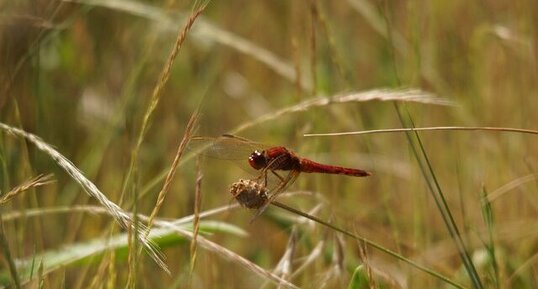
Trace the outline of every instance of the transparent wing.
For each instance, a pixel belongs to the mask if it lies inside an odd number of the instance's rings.
[[[251,153],[256,150],[264,150],[270,146],[265,145],[236,136],[230,135],[223,135],[219,137],[212,137],[196,136],[191,139],[189,147],[190,150],[208,157],[213,158],[229,160],[247,160]]]
[[[270,146],[255,142],[241,137],[230,135],[223,135],[219,137],[196,136],[191,139],[188,149],[193,153],[201,155],[210,158],[230,161],[249,174],[253,176],[259,176],[260,172],[252,168],[248,163],[248,159],[254,150],[263,150],[269,148]]]

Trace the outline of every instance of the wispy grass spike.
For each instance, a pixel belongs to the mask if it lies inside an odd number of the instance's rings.
[[[134,223],[130,216],[121,208],[109,199],[88,179],[84,175],[72,162],[47,143],[37,136],[20,129],[12,127],[0,122],[0,128],[10,134],[24,138],[35,145],[39,149],[48,155],[76,181],[83,189],[86,193],[97,200],[122,227],[126,229],[130,227],[134,228]],[[137,237],[143,245],[145,249],[152,258],[165,272],[170,272],[163,260],[163,257],[155,244],[151,242],[144,236],[146,229],[144,225],[140,224],[136,226],[136,233]]]
[[[31,188],[42,186],[49,184],[54,183],[53,176],[52,174],[44,175],[40,174],[40,175],[26,181],[12,189],[8,192],[0,196],[0,204],[3,204],[9,201],[14,197],[20,193],[25,191]]]
[[[251,121],[244,123],[229,132],[235,134],[254,126],[271,120],[279,118],[284,115],[308,110],[317,107],[324,107],[332,104],[341,103],[377,101],[389,101],[408,102],[447,106],[455,106],[456,104],[448,99],[435,96],[434,94],[413,88],[399,88],[395,89],[387,88],[380,88],[371,90],[350,92],[327,96],[310,98],[297,104],[280,109],[261,116]]]

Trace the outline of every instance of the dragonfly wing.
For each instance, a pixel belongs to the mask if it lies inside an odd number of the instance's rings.
[[[221,159],[230,160],[247,159],[252,152],[252,148],[244,143],[240,143],[232,141],[226,138],[218,137],[219,138],[195,136],[191,139],[190,144],[190,150],[194,152],[202,155],[207,157]]]
[[[252,168],[248,162],[248,159],[254,150],[265,150],[268,146],[236,136],[228,135],[223,135],[219,137],[194,136],[189,143],[189,150],[195,154],[201,155],[205,157],[216,159],[231,161],[237,166],[252,176],[259,176],[260,172]]]
[[[213,158],[229,160],[247,160],[251,153],[256,150],[263,150],[267,146],[239,137],[228,135],[224,135],[219,137],[210,137],[196,136],[191,139],[189,146],[190,150],[208,157]]]
[[[275,199],[278,195],[286,190],[294,183],[298,176],[299,176],[300,172],[295,170],[291,170],[288,174],[278,185],[274,187],[269,190],[270,194],[271,194],[268,200],[270,202]]]

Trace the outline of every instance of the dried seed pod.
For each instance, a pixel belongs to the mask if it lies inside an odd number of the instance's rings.
[[[253,180],[248,180],[240,179],[239,181],[232,184],[230,188],[230,192],[237,201],[244,207],[252,209],[258,209],[266,203],[268,199],[267,188],[264,186]]]

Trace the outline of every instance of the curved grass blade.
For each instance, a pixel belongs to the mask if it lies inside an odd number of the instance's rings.
[[[47,274],[65,266],[92,263],[97,263],[102,255],[109,250],[114,250],[117,258],[122,259],[126,259],[128,252],[128,233],[116,234],[111,238],[97,238],[89,241],[77,243],[65,246],[60,249],[49,250],[26,259],[19,260],[15,260],[15,264],[19,274],[20,284],[23,285],[32,280],[39,277],[39,274],[35,274],[35,261],[39,262],[43,264],[43,274]],[[147,238],[161,247],[166,247],[171,246],[180,242],[187,242],[186,238],[167,228],[153,229]],[[219,232],[224,232],[244,237],[247,233],[240,228],[230,224],[214,221],[202,221],[200,224],[200,232],[204,233]],[[0,273],[0,287],[10,284],[9,272],[3,269]],[[178,224],[174,222],[174,226],[179,227],[185,230],[192,230],[192,224]],[[98,213],[106,213],[102,211]]]
[[[113,202],[108,199],[105,194],[100,191],[95,184],[85,177],[83,173],[68,159],[56,150],[50,145],[37,136],[17,128],[15,128],[0,122],[0,128],[10,134],[23,138],[32,143],[40,150],[47,154],[79,184],[87,194],[96,199],[102,206],[106,208],[108,213],[124,228],[133,228],[137,237],[154,261],[163,269],[168,272],[167,266],[162,259],[163,258],[157,248],[144,237],[145,227],[141,224],[136,226],[130,216],[123,209]]]
[[[277,201],[273,201],[271,204],[293,213],[294,213],[309,219],[343,234],[356,240],[363,242],[368,245],[387,254],[412,266],[419,270],[437,278],[460,289],[464,289],[464,286],[455,282],[451,280],[447,277],[440,274],[422,265],[395,252],[390,250],[375,242],[360,236],[356,235],[329,223],[326,222],[314,216],[295,209]]]

